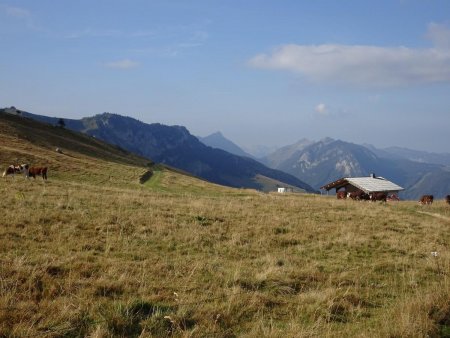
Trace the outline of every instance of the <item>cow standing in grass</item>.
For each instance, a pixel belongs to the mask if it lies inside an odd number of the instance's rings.
[[[420,204],[425,205],[431,205],[433,203],[434,197],[433,195],[424,195],[420,198],[419,202]]]
[[[29,165],[27,164],[24,164],[20,165],[16,165],[18,166],[12,165],[11,165],[8,167],[6,169],[3,173],[2,177],[7,177],[5,176],[12,175],[14,179],[16,173],[17,174],[24,174],[24,176],[28,178],[29,174]]]
[[[387,201],[400,201],[400,199],[397,194],[391,194],[387,196]]]
[[[450,204],[450,195],[447,195],[445,198],[446,203],[449,204]]]
[[[43,180],[47,180],[47,174],[48,168],[46,167],[30,167],[29,170],[29,176],[33,177],[35,180],[36,176],[37,175],[41,175],[43,179]]]

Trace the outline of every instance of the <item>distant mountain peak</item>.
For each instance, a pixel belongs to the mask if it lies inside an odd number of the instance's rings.
[[[213,148],[221,149],[235,155],[241,156],[248,157],[252,158],[252,156],[244,151],[240,147],[230,140],[225,137],[220,131],[217,131],[205,137],[197,137],[201,142],[206,145]]]

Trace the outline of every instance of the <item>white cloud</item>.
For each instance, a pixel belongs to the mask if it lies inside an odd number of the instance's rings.
[[[296,73],[313,82],[322,82],[344,84],[387,86],[440,82],[450,82],[450,49],[441,48],[450,31],[439,25],[431,25],[429,29],[429,37],[437,44],[435,48],[419,49],[403,47],[383,47],[364,45],[347,45],[333,44],[311,45],[299,45],[291,44],[278,47],[271,54],[260,54],[252,58],[248,63],[253,67],[265,69],[284,70]]]
[[[47,33],[47,31],[35,23],[35,18],[32,12],[25,8],[0,4],[0,14],[3,14],[10,18],[14,20],[23,27],[24,27],[35,32]]]
[[[329,112],[327,106],[323,103],[319,103],[315,108],[315,112],[320,115],[323,116],[327,116]]]
[[[428,26],[426,37],[430,39],[437,48],[442,49],[450,49],[450,29],[446,25],[434,23],[430,23]]]
[[[105,66],[109,68],[120,69],[125,69],[123,70],[134,68],[139,66],[140,65],[138,62],[127,59],[125,59],[123,60],[115,61],[106,63]]]
[[[30,18],[31,16],[31,12],[26,9],[18,7],[6,6],[4,8],[6,13],[8,16],[22,19],[25,18]]]

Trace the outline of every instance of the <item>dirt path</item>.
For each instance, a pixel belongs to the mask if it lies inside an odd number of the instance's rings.
[[[424,214],[437,218],[445,220],[450,222],[450,217],[445,216],[435,213],[426,212],[422,211],[418,211],[418,213]]]

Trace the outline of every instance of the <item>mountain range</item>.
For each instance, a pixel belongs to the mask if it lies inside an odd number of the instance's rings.
[[[270,167],[285,171],[310,184],[317,189],[326,184],[343,177],[350,177],[367,176],[372,173],[386,178],[406,188],[401,194],[401,198],[416,199],[423,194],[434,194],[437,198],[441,198],[450,192],[450,167],[439,164],[414,161],[391,153],[389,157],[382,157],[382,152],[376,153],[367,147],[343,141],[327,138],[322,140],[308,144],[304,142],[299,145],[285,147],[261,160]]]
[[[270,168],[257,161],[250,158],[235,155],[220,149],[209,147],[202,143],[183,126],[169,126],[157,123],[147,124],[133,118],[109,113],[105,113],[80,119],[64,119],[63,124],[65,128],[84,133],[136,154],[150,159],[155,162],[165,164],[187,172],[214,183],[234,187],[252,188],[264,191],[273,191],[278,186],[288,186],[297,191],[315,192],[312,187],[294,176],[278,170]],[[19,115],[57,126],[60,122],[61,118],[33,114],[22,111]]]
[[[365,144],[363,145],[372,151],[378,156],[382,158],[386,158],[397,159],[401,158],[417,162],[426,163],[440,164],[441,165],[450,166],[450,153],[434,153],[422,151],[419,151],[401,147],[390,147],[379,149],[369,144]]]
[[[438,154],[397,147],[392,147],[380,149],[368,144],[360,145],[330,138],[325,138],[318,141],[303,139],[293,144],[282,147],[268,155],[258,160],[270,167],[289,173],[306,182],[316,189],[328,183],[343,177],[350,177],[367,176],[372,173],[386,178],[404,187],[405,191],[401,192],[401,197],[407,199],[417,199],[423,194],[434,194],[438,199],[450,193],[450,154]],[[216,145],[226,143],[223,139],[220,143],[216,138]]]
[[[401,197],[405,199],[416,199],[423,194],[433,194],[438,199],[450,193],[450,154],[437,154],[396,147],[379,149],[371,145],[360,145],[330,138],[314,141],[303,139],[291,145],[285,146],[258,160],[252,159],[250,154],[218,132],[206,137],[194,137],[184,126],[167,126],[159,123],[147,124],[132,118],[114,114],[105,113],[80,119],[63,119],[65,128],[81,132],[157,162],[177,168],[212,182],[233,187],[245,187],[268,191],[273,190],[280,186],[292,187],[298,191],[314,192],[327,183],[343,177],[367,176],[372,173],[386,178],[404,187]],[[17,110],[20,115],[55,125],[61,122],[59,118],[32,114]]]

